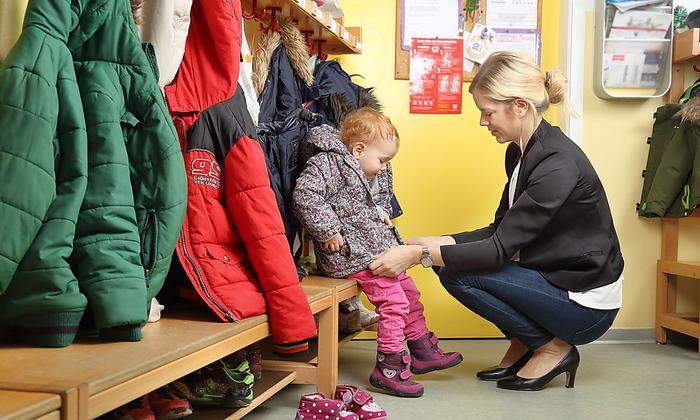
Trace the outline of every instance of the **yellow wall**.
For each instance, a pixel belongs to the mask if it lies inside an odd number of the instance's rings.
[[[0,61],[3,60],[18,38],[22,28],[22,23],[27,4],[27,0],[2,0],[2,4],[0,7]]]
[[[363,33],[363,51],[361,55],[342,57],[343,66],[349,74],[358,73],[366,78],[357,82],[366,86],[375,86],[377,94],[385,106],[385,111],[396,125],[401,137],[401,145],[399,153],[393,162],[397,195],[405,211],[397,223],[404,237],[433,234],[443,234],[481,227],[491,222],[505,181],[503,165],[504,147],[500,145],[478,124],[479,114],[464,86],[463,113],[455,116],[409,115],[408,81],[394,81],[395,13],[395,0],[371,1],[371,13],[367,0],[342,0],[347,26],[361,26]],[[465,309],[446,293],[432,271],[417,268],[410,271],[422,293],[429,326],[442,337],[498,337],[501,333],[487,322]],[[559,58],[559,4],[557,0],[544,0],[543,31],[543,66],[549,68],[555,66]]]
[[[347,71],[364,75],[363,85],[376,87],[378,95],[386,105],[386,112],[398,127],[402,140],[400,152],[394,162],[397,194],[406,212],[398,223],[405,237],[427,234],[438,234],[479,227],[490,222],[505,179],[502,168],[503,150],[478,124],[478,114],[467,92],[464,97],[463,115],[454,116],[434,116],[412,115],[408,113],[408,82],[393,80],[395,3],[391,0],[373,2],[372,13],[367,13],[367,2],[362,0],[343,0],[348,25],[363,27],[363,53],[358,56],[344,56],[342,60]],[[648,149],[645,139],[651,134],[652,115],[663,100],[604,101],[594,96],[592,88],[593,52],[593,14],[587,19],[584,108],[580,111],[584,121],[583,147],[601,177],[608,195],[626,263],[623,307],[613,327],[620,328],[650,328],[654,327],[656,261],[659,257],[660,229],[658,221],[638,218],[633,205],[639,200],[642,182],[641,172],[645,165]],[[414,268],[411,272],[421,290],[430,327],[443,337],[490,337],[500,335],[491,325],[463,308],[442,289],[436,277],[426,270]],[[543,68],[548,69],[558,64],[560,7],[558,0],[543,0]],[[700,222],[683,221],[679,258],[700,261]],[[694,310],[698,305],[697,285],[689,281],[681,281],[679,311]],[[694,80],[698,76],[689,71],[686,81]],[[549,121],[557,122],[552,114]]]

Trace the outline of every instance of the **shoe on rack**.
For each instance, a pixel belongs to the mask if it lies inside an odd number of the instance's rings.
[[[180,398],[174,395],[166,385],[152,392],[147,395],[148,401],[155,417],[158,420],[172,420],[182,418],[192,414],[192,409],[190,404],[186,399]]]
[[[339,306],[338,320],[339,324],[339,331],[342,333],[354,333],[362,330],[362,326],[360,320],[360,311],[352,305],[347,300],[340,303]]]
[[[142,396],[112,411],[111,418],[115,420],[157,420],[150,406],[147,396]]]
[[[218,406],[220,402],[224,399],[227,389],[225,385],[215,382],[203,371],[207,368],[203,368],[197,371],[175,381],[170,384],[172,392],[178,396],[187,400],[195,407],[205,407]]]
[[[253,401],[253,375],[247,371],[247,362],[241,367],[242,371],[237,374],[234,369],[230,374],[225,368],[223,362],[217,361],[191,374],[172,383],[171,388],[176,395],[186,399],[194,406],[215,406],[227,408],[239,408],[247,406]]]
[[[222,361],[215,362],[212,366],[214,380],[221,382],[228,388],[226,392],[224,402],[227,407],[241,408],[250,405],[253,399],[253,394],[254,376],[250,371],[249,365],[247,360],[243,360],[238,366],[228,366]]]
[[[260,381],[262,378],[262,372],[263,368],[262,363],[262,353],[260,345],[257,343],[247,347],[246,359],[248,362],[250,367],[250,371],[253,375],[255,381]]]
[[[385,410],[375,403],[371,394],[353,385],[341,384],[336,387],[334,396],[335,400],[343,401],[348,411],[354,412],[362,419],[368,419],[379,420],[388,418]]]

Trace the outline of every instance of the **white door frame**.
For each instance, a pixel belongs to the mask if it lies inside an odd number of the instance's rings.
[[[583,144],[583,108],[585,65],[586,28],[586,13],[595,10],[595,0],[561,0],[560,32],[560,66],[568,81],[567,93],[573,113],[569,112],[562,107],[560,111],[560,124],[565,133],[576,143],[580,146]]]

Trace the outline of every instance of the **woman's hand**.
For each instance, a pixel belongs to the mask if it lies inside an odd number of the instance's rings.
[[[418,237],[409,239],[406,243],[410,245],[416,245],[432,247],[438,247],[446,245],[452,245],[456,243],[453,237],[449,236],[427,236],[425,237]]]
[[[374,275],[389,277],[394,277],[404,272],[413,266],[419,263],[422,253],[422,247],[417,245],[400,245],[391,248],[375,257],[375,259],[368,267]]]

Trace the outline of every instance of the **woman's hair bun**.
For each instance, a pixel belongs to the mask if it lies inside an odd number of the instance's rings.
[[[566,93],[566,87],[567,81],[563,73],[558,69],[554,69],[545,73],[545,87],[549,97],[549,102],[552,104],[556,104],[560,103],[564,100]]]

